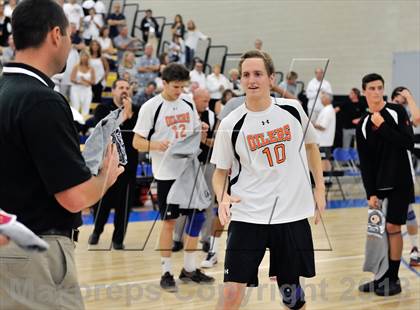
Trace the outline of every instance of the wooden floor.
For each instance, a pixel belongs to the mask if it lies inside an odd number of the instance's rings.
[[[222,285],[224,252],[226,233],[220,247],[219,264],[206,272],[216,278],[216,283],[212,286],[179,283],[179,290],[177,294],[162,292],[159,287],[160,272],[160,258],[157,244],[160,222],[152,229],[153,222],[136,222],[129,224],[125,246],[133,251],[108,251],[112,229],[111,224],[107,226],[99,244],[95,249],[104,249],[104,251],[93,251],[88,249],[87,242],[92,226],[82,226],[81,237],[76,250],[76,258],[80,281],[87,309],[195,309],[214,309]],[[317,277],[304,281],[308,309],[420,309],[420,268],[411,271],[402,262],[400,272],[403,289],[402,294],[392,297],[379,297],[373,294],[363,294],[358,292],[357,288],[360,283],[371,278],[370,274],[362,272],[367,214],[365,208],[345,208],[326,211],[324,217],[325,231],[322,225],[312,226],[316,252]],[[248,290],[242,309],[281,309],[280,305],[281,301],[275,284],[268,279],[268,254],[261,264],[259,276],[260,287]],[[173,269],[177,277],[183,264],[183,252],[173,254]],[[409,244],[407,236],[404,236],[404,260],[408,261]],[[198,263],[206,256],[200,251]],[[420,206],[415,206],[416,214],[420,216]],[[146,241],[149,231],[151,237]],[[331,244],[330,248],[328,238]]]

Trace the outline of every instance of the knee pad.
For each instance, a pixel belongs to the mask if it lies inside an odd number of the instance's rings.
[[[414,210],[410,207],[407,214],[407,218],[406,225],[417,226],[416,214],[415,214]]]
[[[205,221],[205,217],[204,212],[194,212],[193,214],[189,214],[185,232],[190,236],[193,237],[198,237],[204,222]]]
[[[283,300],[283,304],[290,309],[301,309],[305,304],[305,295],[303,290],[299,283],[289,284],[285,284],[279,281],[278,277],[277,276],[277,281]]]

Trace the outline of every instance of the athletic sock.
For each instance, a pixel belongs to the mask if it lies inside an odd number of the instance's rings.
[[[190,252],[184,251],[184,269],[188,272],[192,272],[196,270],[195,252]]]
[[[398,279],[398,276],[400,264],[400,260],[393,260],[389,259],[389,268],[388,273],[390,280],[394,280],[394,281]]]
[[[162,274],[163,276],[166,272],[170,272],[168,273],[172,274],[172,270],[171,257],[161,257]]]
[[[220,237],[211,236],[210,239],[210,248],[209,252],[217,254],[218,250],[219,240],[220,242]]]
[[[411,243],[412,248],[415,247],[419,248],[418,247],[418,238],[417,234],[412,234],[414,235],[409,234],[409,238]]]

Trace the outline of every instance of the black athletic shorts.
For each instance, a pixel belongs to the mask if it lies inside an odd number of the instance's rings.
[[[284,283],[291,283],[296,280],[299,276],[307,277],[311,277],[315,276],[314,252],[312,238],[311,229],[307,219],[299,221],[281,224],[266,225],[232,221],[229,226],[224,271],[224,282],[246,283],[248,287],[258,286],[258,268],[268,248],[270,252],[270,260],[269,277],[278,276]]]
[[[379,191],[377,195],[378,199],[383,199],[388,198],[388,203],[386,215],[386,222],[397,225],[405,225],[407,218],[407,214],[409,205],[414,202],[414,186],[410,185],[403,189],[397,189],[386,191]]]
[[[321,159],[324,160],[331,160],[332,156],[332,147],[319,147],[319,150],[321,155]]]
[[[157,194],[160,216],[162,220],[176,219],[181,215],[189,215],[195,212],[204,212],[205,210],[200,211],[196,209],[183,209],[179,208],[179,205],[175,204],[171,204],[167,205],[166,200],[167,202],[167,197],[171,187],[175,180],[156,180],[157,186]]]

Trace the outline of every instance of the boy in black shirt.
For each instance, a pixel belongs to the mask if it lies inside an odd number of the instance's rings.
[[[356,130],[357,146],[359,154],[363,182],[367,195],[369,207],[378,208],[382,199],[388,198],[388,204],[386,218],[386,229],[389,240],[389,269],[383,278],[363,285],[359,289],[365,292],[373,291],[380,296],[388,296],[397,294],[401,292],[401,287],[398,274],[403,245],[401,226],[406,224],[408,205],[414,201],[414,185],[413,181],[414,175],[412,169],[410,152],[414,146],[412,129],[406,112],[402,106],[388,103],[383,101],[384,81],[380,75],[372,73],[365,76],[362,81],[363,90],[371,113],[362,116]]]

